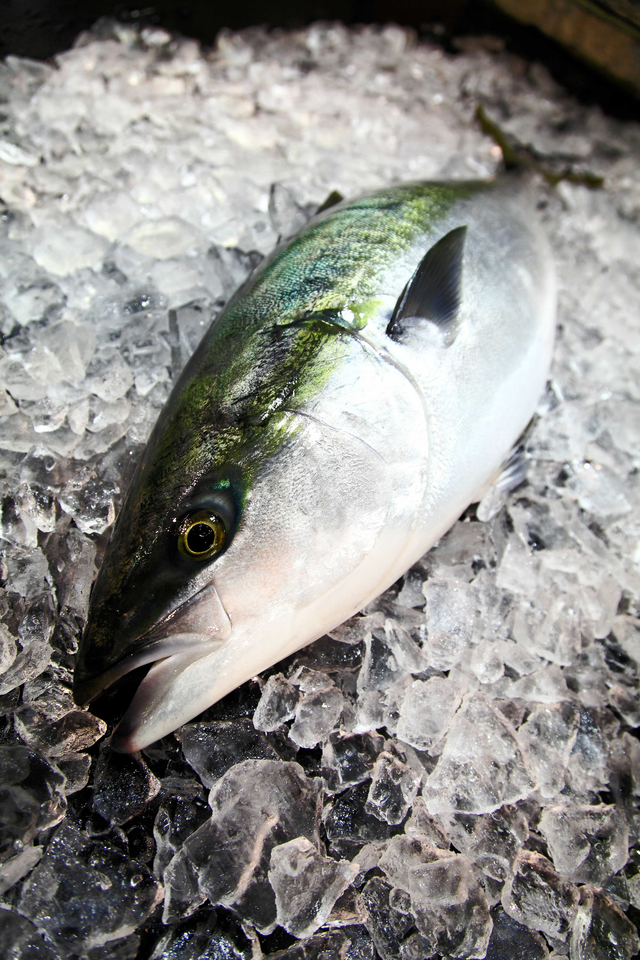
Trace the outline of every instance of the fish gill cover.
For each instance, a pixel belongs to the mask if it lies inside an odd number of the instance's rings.
[[[453,58],[396,28],[354,30],[319,24],[299,33],[223,35],[211,56],[158,30],[102,24],[51,66],[9,58],[0,69],[3,111],[0,139],[0,260],[2,525],[0,815],[1,953],[16,958],[171,958],[276,956],[282,958],[546,957],[627,959],[637,951],[638,861],[640,599],[638,504],[640,249],[637,124],[616,122],[566,96],[540,67],[481,46]],[[94,572],[134,463],[176,376],[216,313],[276,240],[298,228],[333,189],[349,198],[394,180],[487,177],[498,167],[495,147],[472,122],[478,100],[507,134],[557,168],[567,164],[606,179],[600,192],[575,183],[535,187],[560,276],[560,328],[551,382],[527,445],[530,467],[526,486],[460,521],[398,584],[358,616],[138,756],[116,756],[104,743],[106,723],[71,700],[71,674]]]

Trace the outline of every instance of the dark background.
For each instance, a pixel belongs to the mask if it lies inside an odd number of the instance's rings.
[[[222,27],[237,29],[262,23],[270,27],[295,28],[316,20],[340,20],[347,24],[392,22],[413,27],[421,35],[436,39],[451,52],[456,52],[456,38],[472,35],[492,34],[504,39],[507,49],[526,57],[543,61],[556,79],[586,103],[599,103],[608,113],[627,118],[640,116],[640,102],[631,95],[569,54],[559,45],[534,28],[523,27],[493,8],[488,0],[269,0],[237,0],[231,3],[214,0],[157,0],[152,4],[130,0],[0,0],[0,59],[8,54],[45,60],[70,47],[78,34],[103,16],[144,25],[160,25],[169,31],[198,39],[205,47],[211,45]]]

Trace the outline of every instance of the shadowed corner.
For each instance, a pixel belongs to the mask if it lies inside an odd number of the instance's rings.
[[[140,685],[153,664],[149,663],[141,666],[124,675],[106,689],[102,688],[101,678],[91,681],[87,681],[79,685],[82,693],[94,690],[93,694],[88,694],[85,703],[91,702],[91,712],[106,722],[111,733],[110,745],[112,749],[120,753],[133,753],[128,743],[133,731],[132,722],[126,723],[126,714]],[[75,686],[74,687],[74,698],[78,701]]]

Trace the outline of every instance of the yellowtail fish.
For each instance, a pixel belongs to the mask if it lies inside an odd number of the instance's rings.
[[[151,664],[112,740],[115,749],[137,751],[185,723],[246,680],[329,631],[395,582],[490,485],[531,417],[547,379],[554,336],[556,291],[550,250],[519,178],[506,176],[494,182],[422,183],[397,186],[322,211],[304,230],[264,261],[216,319],[179,377],[151,435],[124,502],[95,585],[75,671],[74,695],[85,704],[136,667]]]

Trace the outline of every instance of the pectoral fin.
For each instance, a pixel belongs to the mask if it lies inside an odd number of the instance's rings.
[[[452,343],[457,333],[462,290],[461,286],[464,246],[467,227],[462,226],[452,230],[438,241],[425,255],[400,296],[386,330],[387,336],[396,341],[401,341],[404,335],[418,325],[427,321],[439,326],[447,346]]]
[[[506,503],[509,493],[521,485],[526,478],[528,467],[528,460],[526,456],[525,446],[535,422],[535,416],[529,423],[519,438],[508,457],[481,496],[476,512],[477,519],[485,523],[494,517]]]

